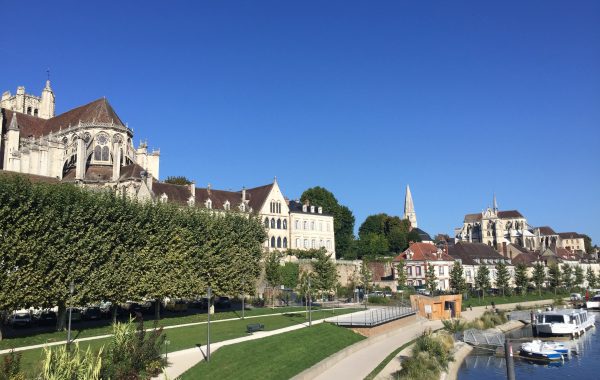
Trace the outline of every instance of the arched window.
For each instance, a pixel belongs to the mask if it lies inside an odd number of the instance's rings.
[[[31,115],[32,108],[30,107],[28,107],[27,110],[27,114],[30,115]]]
[[[230,210],[230,205],[229,201],[226,201],[223,206],[224,206],[225,211],[226,210]]]
[[[267,229],[269,226],[269,218],[265,218],[264,223],[264,225]]]
[[[304,239],[304,248],[308,248],[309,247],[309,243],[308,239]]]
[[[312,239],[311,244],[311,248],[315,249],[316,247],[316,240],[314,239]]]
[[[311,230],[314,230],[315,228],[315,222],[313,221],[311,221]]]
[[[102,152],[101,151],[102,148],[100,146],[96,146],[94,149],[94,160],[97,161],[101,161]]]
[[[295,220],[295,229],[298,229],[296,230],[300,229],[300,224],[299,220]]]
[[[277,219],[277,229],[281,229],[281,219]]]
[[[36,109],[38,108],[34,109],[34,116],[36,116],[37,118],[38,114],[38,109]]]
[[[287,221],[288,220],[284,219],[282,225],[283,223],[283,229],[287,229]]]
[[[305,221],[304,220],[303,225],[304,230],[308,230],[308,223],[309,222]]]
[[[329,240],[327,240],[326,246],[328,250],[331,250],[331,241]]]
[[[212,209],[212,202],[209,198],[205,203],[206,208],[208,209]]]
[[[270,223],[271,227],[271,228],[275,228],[275,220],[276,219],[272,218]]]
[[[271,240],[271,247],[275,247],[276,246],[276,242],[275,237],[272,237]]]
[[[301,245],[300,240],[298,237],[296,240],[296,244],[295,246],[296,248],[300,248]]]
[[[277,213],[281,213],[281,204],[278,200],[277,205]]]
[[[285,236],[283,239],[283,248],[287,248],[287,243],[288,245],[287,239]]]
[[[279,238],[278,236],[277,241],[277,248],[281,248],[282,241],[280,236]]]
[[[110,160],[110,150],[108,145],[109,143],[109,136],[104,133],[99,133],[95,138],[94,157],[94,161],[98,161],[109,162]]]

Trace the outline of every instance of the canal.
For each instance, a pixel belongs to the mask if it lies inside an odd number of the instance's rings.
[[[534,363],[515,357],[515,374],[517,380],[521,379],[534,380],[540,379],[549,380],[578,379],[582,380],[593,379],[600,379],[600,312],[591,312],[596,317],[596,327],[589,330],[580,338],[563,342],[571,344],[572,352],[563,362],[550,365],[541,363]],[[458,380],[506,380],[505,362],[503,357],[498,357],[488,351],[474,350],[470,355],[466,357],[458,373]],[[518,339],[532,336],[532,331],[529,325],[508,334],[509,338]],[[518,350],[519,343],[513,344],[513,350]]]

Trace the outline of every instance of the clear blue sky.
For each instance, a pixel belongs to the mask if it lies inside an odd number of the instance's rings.
[[[3,1],[0,43],[0,90],[14,90],[24,84],[29,92],[39,93],[44,85],[46,67],[50,67],[59,113],[106,95],[120,117],[134,129],[137,141],[144,139],[161,150],[161,177],[184,174],[203,186],[210,182],[215,188],[236,189],[266,184],[276,175],[286,196],[296,199],[308,186],[323,185],[353,210],[359,226],[367,215],[382,212],[401,216],[405,184],[411,185],[420,226],[431,233],[450,233],[461,224],[464,214],[484,210],[496,192],[501,209],[519,209],[533,225],[551,225],[555,230],[587,233],[600,243],[600,2],[596,1],[437,1],[192,1],[128,2],[47,1],[24,5],[16,1]]]

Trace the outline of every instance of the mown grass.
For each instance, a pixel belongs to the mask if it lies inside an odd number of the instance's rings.
[[[289,314],[281,315],[263,315],[257,318],[211,323],[211,342],[217,342],[231,339],[246,336],[246,325],[252,323],[261,323],[265,325],[265,331],[274,330],[307,322],[306,315],[298,310],[293,310]],[[170,344],[167,348],[171,352],[194,347],[198,345],[205,346],[207,339],[207,324],[191,326],[164,330]],[[23,350],[21,365],[23,370],[30,378],[40,371],[39,363],[44,349]],[[96,351],[109,341],[109,337],[80,343],[80,347],[85,350],[89,346]],[[313,320],[332,317],[332,310],[319,310],[312,313]],[[336,315],[357,311],[356,309],[335,310]],[[145,328],[152,327],[152,324],[146,324]]]
[[[492,301],[497,305],[511,303],[527,302],[531,301],[548,300],[552,300],[556,298],[555,292],[544,292],[539,296],[537,292],[535,293],[531,293],[524,295],[518,295],[504,296],[504,297],[500,295],[496,296],[486,296],[485,298],[481,298],[470,296],[469,299],[463,299],[462,303],[463,311],[470,307],[485,306],[491,306]],[[568,297],[568,293],[563,296]]]
[[[217,379],[221,380],[236,379],[288,379],[344,348],[365,338],[355,333],[350,330],[325,323],[314,326],[253,341],[246,342],[221,348],[212,355],[210,362],[201,362],[182,375],[181,380],[204,379]]]
[[[0,341],[0,350],[47,343],[65,340],[67,339],[67,331],[55,332],[41,333],[24,337],[6,338]],[[169,317],[159,320],[158,325],[163,327],[172,326],[190,323],[207,322],[207,313]],[[76,339],[104,335],[113,333],[111,325],[87,328],[79,328],[75,323],[72,330],[72,337]],[[258,308],[244,311],[246,317],[289,312],[304,312],[304,307],[265,308]],[[211,321],[236,318],[241,318],[241,310],[219,312],[211,315]],[[147,327],[151,327],[154,321],[146,321]]]

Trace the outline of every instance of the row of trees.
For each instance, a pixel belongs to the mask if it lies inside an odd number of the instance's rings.
[[[131,300],[151,299],[160,300],[165,297],[192,297],[204,294],[207,286],[211,286],[216,294],[252,293],[254,285],[261,272],[262,244],[266,237],[264,229],[256,217],[231,213],[217,215],[193,208],[180,208],[167,204],[142,203],[115,196],[112,191],[91,192],[68,184],[33,184],[20,176],[5,175],[0,178],[0,309],[9,310],[25,307],[51,307],[59,305],[59,329],[64,327],[65,308],[70,297],[69,284],[74,283],[73,303],[82,305],[100,301],[109,301],[116,304]]]

